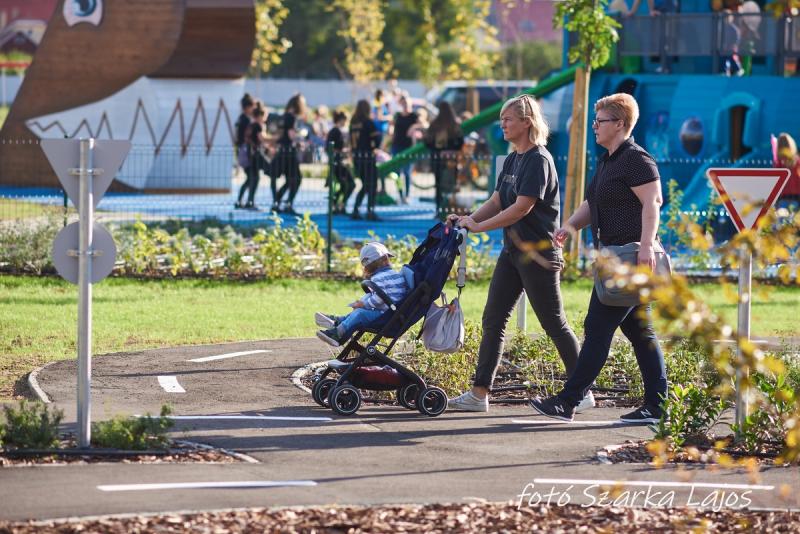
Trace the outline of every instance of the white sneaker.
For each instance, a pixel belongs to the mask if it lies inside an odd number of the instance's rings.
[[[325,329],[332,328],[337,325],[336,317],[332,315],[325,314],[320,312],[315,312],[315,321],[318,326]]]
[[[574,412],[579,413],[596,406],[595,400],[593,394],[591,390],[588,390],[586,394],[576,407]]]
[[[448,400],[448,409],[467,411],[482,412],[488,412],[489,406],[488,396],[481,399],[474,395],[470,390],[456,397]]]

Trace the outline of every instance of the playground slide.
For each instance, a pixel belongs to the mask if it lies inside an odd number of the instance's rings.
[[[574,81],[575,73],[577,66],[572,66],[544,80],[535,86],[522,92],[521,94],[528,94],[538,98],[564,86]],[[379,175],[384,176],[392,171],[396,171],[408,163],[409,159],[414,158],[429,151],[423,143],[418,143],[413,146],[399,153],[392,159],[377,166]],[[489,125],[498,120],[500,111],[504,102],[499,102],[484,110],[475,116],[462,123],[462,132],[467,134]]]
[[[710,187],[706,173],[709,168],[716,167],[721,167],[738,168],[750,166],[753,161],[770,161],[772,157],[768,150],[760,149],[755,149],[732,164],[723,164],[717,162],[729,160],[730,156],[727,150],[721,151],[711,156],[708,162],[698,168],[693,177],[688,184],[684,191],[682,206],[682,210],[703,210],[707,209],[710,198]],[[759,167],[764,165],[754,165]]]

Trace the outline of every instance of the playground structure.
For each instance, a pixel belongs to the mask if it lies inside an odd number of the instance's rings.
[[[125,164],[112,187],[118,190],[168,191],[172,190],[219,191],[230,188],[231,158],[218,156],[232,154],[233,126],[255,40],[255,17],[253,0],[138,0],[134,2],[97,1],[84,4],[61,0],[55,9],[44,36],[0,134],[0,184],[29,187],[57,187],[58,183],[38,144],[38,139],[91,136],[101,139],[127,139],[149,154],[135,158],[135,169]],[[191,151],[204,151],[209,160],[182,157]],[[196,178],[190,181],[175,181],[174,176],[189,175]]]
[[[769,135],[787,131],[796,138],[800,132],[800,76],[784,77],[787,62],[800,61],[800,17],[776,18],[766,13],[725,14],[710,11],[707,1],[689,0],[681,2],[681,13],[637,16],[620,19],[622,26],[614,60],[606,68],[593,72],[589,93],[590,104],[610,93],[625,92],[635,97],[640,107],[640,118],[632,135],[658,162],[665,194],[669,180],[675,180],[683,194],[682,209],[704,211],[712,195],[704,172],[711,166],[749,167],[768,167],[773,164]],[[568,126],[571,120],[574,68],[568,68],[524,92],[537,97],[551,126],[548,148],[555,156],[567,154],[569,143]],[[723,37],[725,27],[731,23],[742,29],[738,50],[743,64],[749,64],[750,74],[730,77],[730,46]],[[499,104],[483,111],[462,125],[465,134],[489,126],[499,119]],[[401,165],[403,157],[418,157],[427,150],[420,143],[379,169],[386,174]],[[587,174],[591,175],[593,155],[603,153],[589,130],[587,137],[589,162]],[[560,177],[567,176],[565,158],[555,157]],[[564,63],[570,38],[565,34]],[[506,154],[501,143],[495,155]]]

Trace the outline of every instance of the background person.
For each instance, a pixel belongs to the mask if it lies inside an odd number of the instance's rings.
[[[447,102],[441,102],[438,106],[439,113],[431,123],[424,137],[424,142],[431,152],[431,165],[435,180],[435,201],[437,218],[443,216],[447,207],[446,194],[452,192],[455,186],[456,171],[458,151],[460,151],[464,143],[464,137],[458,120],[451,105]]]
[[[787,203],[796,205],[800,205],[800,154],[796,143],[792,136],[785,132],[781,132],[774,142],[773,166],[777,168],[786,168],[790,170],[791,174],[788,182],[782,191],[780,199],[783,204]]]
[[[355,219],[362,219],[359,210],[364,197],[367,196],[367,220],[378,220],[375,210],[377,175],[376,152],[380,146],[382,137],[370,115],[370,106],[367,100],[362,99],[358,101],[350,123],[350,146],[352,151],[355,170],[363,185],[356,196],[354,207],[351,217]]]
[[[401,96],[399,100],[399,111],[395,114],[392,140],[391,145],[391,154],[393,156],[409,148],[414,144],[411,136],[414,128],[419,126],[419,118],[417,113],[413,112],[411,105],[407,97]],[[401,167],[401,174],[405,177],[404,186],[401,191],[401,203],[407,203],[411,185],[411,169],[412,165],[410,161]]]
[[[470,216],[449,215],[448,220],[474,232],[484,232],[503,227],[503,247],[494,270],[482,319],[483,332],[478,355],[478,361],[472,389],[449,401],[449,408],[471,411],[488,411],[488,397],[502,353],[505,330],[512,312],[524,289],[541,326],[554,343],[569,375],[575,367],[579,350],[578,340],[567,323],[560,292],[560,271],[564,265],[560,248],[554,247],[553,234],[559,224],[560,202],[558,178],[552,156],[545,147],[549,129],[535,100],[527,94],[507,100],[501,111],[501,124],[505,138],[514,145],[514,150],[506,159],[495,190],[489,200]],[[521,243],[544,245],[539,251],[541,262],[534,262],[520,248]],[[594,404],[593,398],[587,396],[587,407]]]
[[[302,94],[298,93],[291,97],[287,103],[284,114],[281,118],[277,143],[277,153],[273,163],[271,186],[273,190],[273,210],[292,215],[298,215],[293,206],[295,198],[299,190],[302,179],[296,145],[298,138],[296,127],[298,119],[304,118],[307,110],[305,99]],[[275,192],[277,180],[280,176],[285,176],[285,181],[281,188]],[[288,199],[285,205],[281,205],[282,199],[287,190],[289,191]]]
[[[350,171],[345,162],[345,140],[344,129],[347,121],[347,117],[345,113],[341,111],[335,111],[333,114],[334,125],[328,132],[326,141],[329,152],[330,164],[333,175],[338,185],[338,189],[334,195],[333,202],[333,213],[338,214],[344,214],[346,211],[346,204],[355,187],[354,179]]]
[[[240,188],[237,201],[235,203],[234,208],[239,209],[246,207],[242,202],[245,192],[251,189],[252,185],[251,166],[251,160],[252,156],[249,144],[246,138],[246,131],[252,120],[252,114],[255,102],[250,94],[246,93],[240,101],[241,109],[241,113],[236,122],[236,141],[235,145],[238,165],[241,167],[245,175],[245,180]]]
[[[655,268],[654,244],[659,224],[659,210],[662,203],[660,176],[653,157],[634,142],[631,133],[639,117],[638,105],[631,95],[620,93],[599,99],[595,105],[596,117],[592,124],[597,143],[608,150],[600,159],[597,170],[590,184],[584,201],[563,227],[554,232],[556,243],[561,246],[570,234],[591,224],[593,236],[599,236],[600,245],[623,245],[637,241],[641,242],[638,259],[639,264]],[[585,337],[575,370],[557,395],[545,399],[535,398],[530,402],[533,409],[546,416],[563,420],[572,420],[575,409],[584,394],[597,377],[607,360],[614,333],[619,328],[632,344],[644,385],[644,405],[620,417],[622,421],[636,423],[656,423],[661,415],[662,396],[667,392],[667,379],[664,359],[653,328],[649,305],[624,307],[603,305],[593,289],[584,327]]]

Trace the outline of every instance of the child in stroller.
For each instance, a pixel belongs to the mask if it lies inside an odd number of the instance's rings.
[[[457,255],[461,257],[458,272],[459,294],[464,285],[466,266],[465,260],[466,230],[439,223],[430,229],[426,238],[415,251],[410,262],[399,270],[410,289],[403,299],[393,300],[374,280],[363,280],[362,285],[369,299],[378,298],[387,306],[384,312],[371,318],[369,322],[357,326],[348,341],[343,335],[335,341],[346,342],[337,358],[330,361],[315,374],[312,395],[315,402],[341,415],[354,415],[360,407],[362,399],[359,389],[396,392],[398,402],[405,408],[419,410],[423,415],[438,416],[447,409],[447,395],[441,388],[427,385],[419,375],[391,358],[389,354],[399,338],[412,326],[424,317],[431,305],[441,294]],[[329,326],[328,334],[336,328],[338,318],[323,314],[317,314],[318,325]],[[369,342],[363,343],[362,338],[369,334],[373,334]],[[338,378],[329,378],[332,373],[338,374]]]
[[[362,298],[349,304],[353,311],[345,316],[338,316],[316,312],[315,317],[316,325],[327,328],[317,332],[317,337],[323,341],[335,347],[339,346],[351,336],[355,331],[377,319],[389,308],[387,303],[375,293],[367,292]],[[364,269],[366,277],[389,297],[390,303],[402,301],[409,292],[411,279],[396,271],[392,270],[390,258],[395,256],[380,242],[371,242],[363,246],[360,252],[360,261]]]

